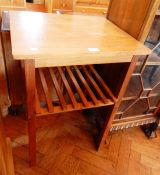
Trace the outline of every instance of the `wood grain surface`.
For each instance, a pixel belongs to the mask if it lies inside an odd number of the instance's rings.
[[[77,65],[98,63],[119,62],[130,62],[133,55],[145,55],[150,53],[151,51],[133,38],[129,35],[120,29],[109,21],[102,17],[77,15],[64,15],[49,14],[29,12],[20,12],[10,11],[10,28],[11,32],[12,52],[14,59],[36,59],[35,63],[36,67],[52,66],[69,65]]]
[[[147,139],[139,127],[135,128],[132,128],[111,133],[107,138],[105,147],[101,151],[97,152],[94,146],[94,142],[91,136],[93,129],[82,114],[78,112],[74,112],[70,113],[62,114],[57,118],[53,117],[48,120],[43,118],[43,124],[47,127],[38,128],[37,135],[37,167],[29,167],[28,162],[29,161],[28,152],[26,132],[26,127],[27,123],[21,116],[17,117],[7,117],[5,120],[5,127],[8,127],[7,132],[8,136],[11,136],[13,143],[13,151],[16,175],[92,175],[159,175],[160,167],[159,163],[160,159],[159,145],[160,141],[160,134],[159,130],[157,139]]]

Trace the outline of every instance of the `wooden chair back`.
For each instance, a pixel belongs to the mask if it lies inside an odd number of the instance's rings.
[[[145,41],[148,34],[153,21],[156,13],[160,4],[160,0],[140,0],[142,1],[136,0],[111,0],[109,6],[107,18],[114,23],[119,27],[140,41],[144,42]]]

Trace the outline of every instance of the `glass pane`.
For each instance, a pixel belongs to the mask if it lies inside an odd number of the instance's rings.
[[[148,106],[147,99],[139,99],[141,100],[137,101],[138,102],[134,104],[129,110],[125,112],[123,116],[122,115],[123,118],[132,116],[145,114],[148,108]]]
[[[139,96],[140,93],[142,89],[141,84],[140,77],[138,76],[132,76],[127,89],[126,94],[125,92],[125,97]]]
[[[154,97],[149,97],[150,106],[153,107],[157,106],[159,104],[160,100],[160,96],[152,96]]]
[[[127,101],[122,101],[120,106],[118,112],[122,112],[132,104],[135,100],[125,100]]]
[[[150,65],[148,64],[154,65],[158,65],[156,64],[160,65],[160,46],[158,47],[154,50],[154,51],[149,57],[147,64]],[[158,52],[159,52],[159,53],[158,54]]]
[[[160,35],[159,37],[160,22],[160,16],[158,15],[156,15],[151,28],[147,39],[145,43],[145,45],[146,45],[150,48],[152,49],[158,42],[159,40]]]
[[[142,77],[144,84],[144,88],[153,88],[159,81],[160,83],[160,66],[154,65],[150,65],[146,66],[146,67],[143,73]]]
[[[155,94],[156,92],[156,94],[159,93],[160,95],[160,84],[159,84],[156,86],[155,87],[152,91],[151,94]]]
[[[153,50],[153,54],[157,55],[158,56],[157,59],[159,58],[160,60],[160,41],[155,47]]]

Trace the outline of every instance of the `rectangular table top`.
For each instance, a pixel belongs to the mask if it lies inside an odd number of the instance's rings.
[[[10,26],[12,49],[13,58],[17,60],[31,59],[35,59],[37,67],[50,66],[70,65],[91,64],[97,63],[120,62],[130,62],[133,55],[146,55],[151,53],[151,50],[146,47],[128,34],[106,19],[106,18],[98,16],[74,15],[62,14],[58,15],[54,14],[34,12],[16,11],[10,11]]]

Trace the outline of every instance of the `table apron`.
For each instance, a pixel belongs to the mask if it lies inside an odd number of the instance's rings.
[[[35,59],[35,66],[36,68],[41,67],[47,67],[62,66],[79,65],[97,64],[103,64],[114,63],[118,63],[131,62],[133,55],[129,55],[125,56],[117,56],[116,59],[114,55],[114,57],[105,57],[103,58],[93,57],[86,59],[88,58],[81,58],[77,59],[73,58],[68,58],[68,59],[64,57],[59,58],[55,59],[48,59],[50,58],[42,59]]]

